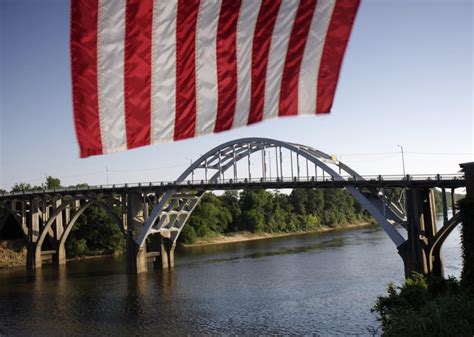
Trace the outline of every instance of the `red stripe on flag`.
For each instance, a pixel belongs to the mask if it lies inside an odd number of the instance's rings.
[[[318,76],[317,91],[317,102],[316,113],[329,113],[332,106],[342,61],[360,1],[358,0],[338,0],[335,6],[328,30],[323,51],[320,68]]]
[[[80,148],[80,157],[102,154],[102,146],[99,113],[97,78],[97,31],[98,9],[98,1],[76,0],[71,0],[71,57],[72,79],[73,104],[75,128]]]
[[[150,144],[151,114],[151,56],[152,34],[153,0],[127,0],[126,9],[124,64],[125,109],[127,144],[128,148],[134,148]]]
[[[318,0],[301,0],[297,11],[290,38],[283,71],[279,105],[279,116],[298,115],[298,85],[299,75],[305,47],[313,16],[316,6]]]
[[[263,116],[264,101],[265,83],[267,67],[272,35],[279,9],[281,4],[281,0],[262,0],[256,24],[253,41],[252,52],[251,90],[251,98],[248,124],[252,124],[261,121]]]
[[[176,105],[175,122],[174,139],[177,140],[194,137],[196,121],[196,63],[195,61],[196,47],[195,41],[196,37],[196,28],[200,2],[199,0],[179,0],[178,4],[176,24]]]
[[[218,107],[214,132],[218,132],[230,129],[232,127],[235,111],[237,92],[237,52],[236,47],[237,43],[236,39],[237,35],[237,25],[241,3],[241,0],[222,0],[221,9],[219,18],[216,45],[217,76],[218,78]]]

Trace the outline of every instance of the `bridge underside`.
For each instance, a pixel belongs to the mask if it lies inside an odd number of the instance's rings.
[[[445,189],[465,186],[464,179],[447,181],[440,178],[414,182],[408,176],[399,180],[398,184],[406,187],[406,203],[396,203],[387,196],[384,190],[398,185],[393,180],[375,179],[366,180],[346,165],[332,157],[310,147],[261,138],[249,138],[226,143],[213,149],[194,162],[176,181],[168,185],[139,185],[132,188],[125,186],[121,188],[99,187],[93,188],[13,194],[0,196],[0,201],[6,211],[16,219],[28,238],[28,251],[27,264],[30,269],[40,268],[45,260],[59,265],[66,262],[65,242],[74,225],[83,212],[92,205],[103,208],[122,229],[126,236],[126,268],[129,273],[146,272],[151,261],[156,268],[166,269],[174,267],[174,252],[179,235],[205,191],[222,188],[234,189],[247,188],[283,188],[288,187],[321,188],[345,187],[354,197],[377,221],[393,241],[404,262],[406,277],[415,271],[428,275],[443,276],[443,267],[440,252],[443,242],[460,220],[460,215],[456,213],[448,220]],[[438,230],[436,222],[436,212],[432,187],[440,187],[443,192],[443,204],[444,226]],[[261,168],[258,176],[251,171],[251,159],[255,160],[255,155]],[[291,172],[291,179],[285,179],[284,170]],[[226,171],[231,173],[231,178],[226,180],[224,176]],[[249,171],[242,176],[242,164]],[[312,176],[309,167],[314,167]],[[466,170],[465,175],[474,173]]]

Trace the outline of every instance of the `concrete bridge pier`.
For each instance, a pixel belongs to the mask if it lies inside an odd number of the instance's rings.
[[[409,277],[415,272],[428,276],[434,276],[443,277],[443,264],[440,252],[441,245],[436,238],[437,231],[435,202],[433,190],[427,189],[422,189],[414,188],[406,190],[407,196],[407,226],[408,238],[402,245],[398,247],[399,253],[404,261],[405,277]]]
[[[55,217],[54,233],[54,241],[53,239],[55,253],[52,256],[52,263],[55,265],[61,265],[66,264],[66,256],[65,245],[63,241],[61,240],[64,233],[64,229],[63,214],[66,211],[60,211],[59,215]],[[61,199],[57,198],[52,201],[52,209],[53,215],[60,208],[62,203]],[[67,217],[65,221],[68,221]]]
[[[56,253],[53,254],[52,259],[52,264],[57,265],[57,266],[66,264],[66,251],[63,243],[56,246]]]
[[[122,203],[126,204],[127,213],[125,219],[124,228],[126,228],[126,269],[127,273],[134,274],[145,272],[147,272],[147,256],[146,245],[139,247],[135,241],[137,234],[143,227],[144,221],[148,214],[148,206],[142,199],[140,194],[131,192],[123,196]]]
[[[39,236],[40,231],[39,214],[39,204],[37,200],[33,199],[30,203],[30,209],[28,221],[27,223],[28,227],[28,233],[27,256],[27,269],[35,269],[39,266],[40,268],[42,264],[41,252],[37,255],[37,243]]]
[[[34,270],[42,267],[43,262],[48,261],[55,265],[61,265],[66,263],[66,255],[63,238],[65,231],[63,213],[61,206],[62,202],[59,198],[54,200],[50,203],[46,203],[44,200],[34,199],[31,200],[27,224],[27,234],[28,238],[27,251],[27,269]],[[47,239],[50,246],[50,250],[42,251],[43,242]]]
[[[148,271],[148,265],[147,267],[148,261],[147,256],[146,247],[140,247],[136,244],[134,239],[133,234],[127,231],[126,246],[126,272],[129,274],[136,274],[143,273]]]
[[[166,237],[166,234],[156,233],[149,236],[149,243],[145,242],[141,247],[136,243],[136,239],[139,232],[143,230],[144,223],[149,215],[149,206],[147,200],[142,197],[140,193],[129,193],[124,197],[122,195],[122,203],[126,203],[127,214],[124,218],[124,228],[126,228],[126,272],[130,274],[136,274],[143,273],[148,271],[148,262],[153,262],[154,268],[163,270],[173,268],[174,266],[174,256],[175,244],[171,238]]]
[[[169,239],[160,236],[160,255],[155,262],[155,267],[156,267],[163,270],[167,269],[171,269],[174,268],[174,253],[176,245],[174,242]]]
[[[152,250],[148,251],[145,244],[143,247],[138,247],[135,241],[134,235],[128,231],[127,232],[126,266],[126,271],[130,274],[137,274],[149,271],[148,270],[148,263],[153,262],[154,269],[165,270],[174,268],[174,253],[176,244],[169,239],[165,238],[160,235],[155,235],[159,240],[152,240]]]

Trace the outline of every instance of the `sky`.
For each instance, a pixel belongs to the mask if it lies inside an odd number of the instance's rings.
[[[80,183],[99,184],[116,183],[173,180],[199,155],[226,141],[244,137],[265,137],[304,144],[334,155],[362,175],[403,173],[399,144],[404,147],[406,171],[411,174],[454,173],[459,171],[459,163],[474,161],[473,74],[473,22],[474,12],[472,0],[362,0],[344,61],[331,114],[323,116],[309,116],[270,120],[252,126],[178,142],[148,146],[128,151],[81,159],[73,127],[69,46],[69,0],[0,0],[0,188],[9,189],[18,181],[40,186],[47,175],[59,177],[64,186]]]

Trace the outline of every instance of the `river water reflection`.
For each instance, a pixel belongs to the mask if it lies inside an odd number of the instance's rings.
[[[224,245],[182,249],[177,251],[175,271],[169,272],[152,272],[136,276],[125,274],[122,257],[69,262],[66,268],[57,269],[47,265],[32,278],[28,278],[23,268],[0,271],[0,335],[115,335],[256,334],[370,335],[367,328],[377,326],[375,316],[369,311],[377,296],[384,293],[387,282],[392,280],[399,284],[402,280],[403,266],[394,246],[383,231],[375,227],[319,234],[303,235]],[[444,254],[447,274],[459,276],[461,265],[458,228],[445,243]]]

